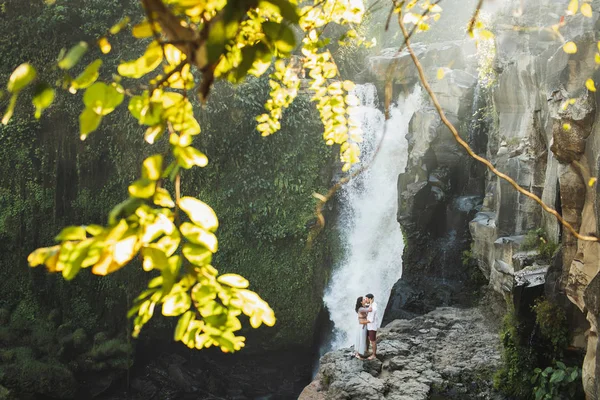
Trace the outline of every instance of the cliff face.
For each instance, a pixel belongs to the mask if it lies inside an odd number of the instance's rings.
[[[460,255],[472,237],[471,255],[493,289],[514,305],[516,311],[530,307],[532,297],[542,294],[559,302],[565,298],[573,345],[587,351],[583,366],[584,388],[589,398],[598,399],[600,389],[597,329],[600,307],[600,244],[578,240],[531,199],[519,193],[509,184],[477,166],[455,142],[427,101],[421,112],[416,114],[411,123],[409,162],[406,173],[399,177],[399,220],[408,243],[403,259],[403,277],[396,285],[386,311],[386,321],[426,312],[437,306],[456,303],[464,291],[469,272],[461,263]],[[580,14],[570,18],[560,31],[566,41],[573,40],[579,49],[576,54],[568,55],[549,27],[556,23],[567,5],[557,2],[542,0],[528,3],[520,14],[514,12],[517,8],[509,5],[495,17],[495,54],[490,86],[482,80],[481,57],[478,72],[475,53],[463,44],[455,44],[452,52],[456,59],[441,82],[435,79],[435,69],[445,64],[443,47],[453,47],[453,43],[437,44],[439,48],[417,47],[435,91],[450,119],[476,152],[486,157],[498,168],[559,212],[579,233],[597,235],[600,206],[597,184],[587,185],[591,177],[597,177],[600,166],[600,134],[596,114],[597,95],[585,88],[585,80],[596,77],[594,58],[598,48],[593,30],[597,27],[597,16],[585,18]],[[404,54],[400,62],[409,61]]]

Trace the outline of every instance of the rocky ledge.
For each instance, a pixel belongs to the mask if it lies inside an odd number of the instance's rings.
[[[299,400],[335,400],[339,399],[382,400],[469,399],[505,399],[492,389],[492,374],[500,365],[499,340],[495,329],[488,324],[479,308],[463,309],[444,307],[410,320],[394,320],[378,332],[378,360],[362,361],[354,358],[350,347],[328,353],[321,358],[319,371],[315,379],[300,395]]]

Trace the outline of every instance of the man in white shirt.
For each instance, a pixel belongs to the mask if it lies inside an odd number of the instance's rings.
[[[371,311],[367,315],[367,336],[372,348],[372,355],[368,359],[372,360],[376,358],[376,351],[377,347],[376,342],[376,337],[378,325],[377,322],[377,305],[374,301],[374,297],[373,294],[367,294],[365,297],[367,298]]]

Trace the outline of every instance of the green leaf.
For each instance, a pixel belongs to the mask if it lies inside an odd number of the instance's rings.
[[[285,19],[294,24],[299,23],[299,16],[297,7],[288,0],[268,0],[264,1],[260,1],[258,7],[259,8],[263,8],[265,5],[265,3],[269,3],[277,7],[279,14]]]
[[[36,109],[35,114],[35,118],[38,119],[40,118],[43,111],[51,105],[54,99],[55,95],[55,90],[47,84],[41,83],[36,86],[34,95],[32,101],[33,104]]]
[[[566,375],[564,370],[560,369],[558,370],[556,370],[552,375],[549,381],[550,384],[557,382],[561,382],[565,377]]]
[[[191,263],[195,265],[200,266],[211,263],[212,259],[212,252],[205,247],[189,243],[186,243],[182,249],[183,254]]]
[[[165,125],[163,124],[158,124],[148,128],[145,133],[144,136],[145,141],[150,144],[154,144],[162,135],[165,129]]]
[[[104,231],[104,228],[102,226],[93,224],[85,227],[85,228],[87,232],[88,233],[93,236],[96,236],[100,234]]]
[[[126,27],[130,20],[129,16],[125,16],[116,24],[111,27],[109,31],[113,35],[117,34],[125,27]]]
[[[102,60],[98,59],[88,65],[82,73],[72,82],[69,90],[73,93],[80,89],[88,88],[90,86],[95,82],[99,76],[99,69],[102,65]]]
[[[567,368],[565,364],[563,362],[559,361],[557,361],[556,364],[559,368],[564,370],[565,369]]]
[[[162,62],[163,56],[161,45],[154,41],[153,40],[147,48],[144,54],[139,58],[135,60],[123,63],[118,66],[118,72],[121,76],[138,79],[155,69]]]
[[[286,25],[271,21],[268,21],[263,23],[262,27],[265,34],[277,50],[284,55],[290,54],[294,49],[296,45],[296,42],[294,34],[290,27]]]
[[[185,312],[190,308],[191,304],[191,299],[189,295],[185,292],[178,292],[173,294],[166,296],[163,302],[162,312],[164,316],[176,316],[180,315]]]
[[[194,166],[205,167],[208,163],[208,159],[205,154],[194,148],[190,146],[184,147],[176,146],[174,150],[174,154],[177,158],[181,166],[186,169],[189,169]]]
[[[579,374],[579,372],[576,368],[571,374],[571,381],[573,381],[578,378]]]
[[[197,307],[202,305],[211,300],[215,299],[217,295],[217,289],[212,285],[208,284],[204,284],[198,283],[192,289],[192,297]]]
[[[194,313],[191,311],[187,311],[179,318],[174,334],[174,341],[180,341],[187,330],[190,324],[194,319]]]
[[[142,248],[141,253],[143,257],[143,268],[146,272],[156,269],[161,270],[168,265],[168,260],[167,256],[163,250],[156,247],[152,245]]]
[[[8,82],[7,87],[8,91],[15,94],[19,92],[24,88],[30,84],[35,78],[37,74],[35,68],[28,63],[23,63],[16,68],[11,75]]]
[[[124,98],[124,94],[122,92],[122,88],[118,87],[110,86],[102,82],[97,82],[85,90],[83,101],[87,108],[92,110],[97,114],[103,116],[108,114],[114,110],[119,105],[120,105]]]
[[[215,231],[218,227],[218,219],[213,209],[203,202],[193,197],[186,196],[179,199],[179,207],[189,216],[190,220],[204,229],[210,231]]]
[[[180,229],[181,233],[191,242],[203,246],[208,249],[213,253],[217,252],[218,246],[218,242],[217,238],[214,234],[203,229],[193,224],[185,222],[181,225]]]
[[[152,197],[154,195],[156,187],[156,181],[146,178],[142,178],[132,183],[128,188],[129,194],[133,197],[145,199]]]
[[[84,55],[88,48],[88,44],[82,41],[77,44],[70,49],[67,53],[64,58],[61,59],[58,63],[59,68],[64,70],[68,70],[77,64],[83,55]]]
[[[159,124],[161,121],[161,115],[163,110],[160,104],[156,102],[150,102],[147,92],[141,96],[133,96],[130,100],[128,108],[133,117],[137,119],[140,124],[153,126]]]
[[[250,74],[258,77],[263,75],[267,71],[271,64],[273,56],[270,50],[266,44],[262,41],[254,45],[258,48],[251,69],[247,72]]]
[[[9,104],[2,119],[2,124],[7,125],[10,120],[12,117],[15,108],[18,95],[19,94],[15,93],[11,96],[9,103]]]
[[[156,154],[147,158],[143,161],[142,172],[142,177],[155,181],[160,179],[162,171],[162,164],[163,158],[161,154]]]
[[[93,242],[91,239],[82,241],[76,244],[70,253],[69,258],[64,267],[62,271],[63,278],[66,280],[72,280],[78,273],[82,267],[82,263],[86,257],[89,249]]]
[[[237,274],[224,274],[217,278],[218,282],[222,283],[235,288],[243,289],[248,288],[249,284],[248,280]]]
[[[102,119],[102,116],[97,114],[91,108],[87,108],[79,115],[80,129],[80,136],[81,140],[85,140],[88,134],[96,130],[98,127]]]
[[[84,226],[68,226],[70,227],[63,228],[59,234],[55,238],[56,241],[64,241],[83,240],[87,238],[86,229]]]
[[[159,205],[157,206],[164,207],[173,208],[175,205],[170,194],[166,189],[162,188],[157,188],[154,195],[153,200],[154,204]]]

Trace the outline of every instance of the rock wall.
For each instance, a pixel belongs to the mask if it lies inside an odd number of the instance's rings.
[[[556,22],[556,16],[564,14],[565,5],[559,2],[540,1],[528,4],[519,16],[515,16],[512,5],[498,15],[495,22],[496,50],[495,69],[497,76],[491,92],[492,100],[490,109],[495,122],[489,134],[487,157],[501,171],[512,177],[523,187],[542,198],[545,203],[559,212],[579,233],[597,235],[597,186],[588,187],[590,177],[597,176],[600,151],[596,120],[596,95],[585,88],[585,80],[595,76],[594,55],[597,51],[597,43],[592,30],[597,24],[596,18],[586,18],[581,15],[570,17],[561,32],[565,39],[576,42],[579,51],[571,56],[563,51],[562,44],[546,30],[515,30],[510,27],[550,26]],[[512,299],[517,310],[519,301],[528,296],[515,295],[545,282],[545,296],[559,299],[565,295],[577,306],[569,308],[573,346],[588,349],[583,367],[584,387],[589,398],[598,399],[599,381],[596,370],[598,307],[598,288],[594,283],[600,267],[598,243],[579,241],[531,199],[517,192],[507,183],[490,174],[486,178],[485,200],[482,209],[469,225],[473,239],[473,255],[494,289]],[[555,254],[556,262],[552,263],[548,254],[543,255],[545,242],[531,247],[529,231],[541,229],[544,240],[561,244],[562,251]]]
[[[406,172],[398,180],[399,202],[398,219],[407,240],[403,262],[403,277],[396,284],[386,310],[385,322],[422,314],[437,306],[460,303],[471,273],[461,261],[461,254],[472,240],[471,255],[493,289],[513,303],[517,311],[541,292],[559,302],[570,300],[569,317],[573,346],[587,351],[583,366],[584,386],[589,399],[600,397],[598,326],[600,306],[600,244],[576,239],[532,199],[519,193],[508,183],[476,165],[454,141],[427,99],[411,122],[409,138],[409,160]],[[588,185],[590,178],[597,177],[600,166],[600,134],[596,114],[597,94],[586,89],[585,80],[598,77],[594,60],[598,43],[594,31],[598,26],[597,13],[591,19],[581,15],[569,16],[560,31],[565,41],[574,41],[579,51],[571,56],[562,50],[563,43],[551,28],[565,13],[567,1],[540,0],[533,2],[509,2],[493,18],[495,52],[492,71],[481,71],[482,54],[464,43],[452,42],[415,46],[432,86],[450,120],[478,154],[485,156],[500,170],[555,209],[582,235],[597,235],[599,230],[598,214],[600,207],[597,184]],[[410,60],[405,52],[396,57],[400,72],[396,80],[410,86],[418,82]],[[383,70],[394,57],[385,53],[371,61],[375,70]],[[437,68],[445,65],[445,79],[436,79]],[[591,6],[596,10],[600,2],[594,1]],[[482,72],[489,72],[483,81]]]
[[[399,318],[409,318],[432,310],[438,306],[468,302],[465,286],[473,274],[468,269],[453,267],[462,264],[462,252],[468,249],[470,238],[468,223],[481,208],[483,188],[483,169],[466,158],[463,150],[455,141],[424,93],[422,107],[411,120],[408,134],[409,154],[406,172],[400,175],[398,181],[399,204],[398,217],[407,244],[403,256],[403,277],[395,285],[386,311],[384,323]],[[487,124],[484,117],[480,122],[470,117],[486,100],[478,83],[476,48],[471,41],[454,41],[414,46],[416,52],[422,62],[433,89],[448,117],[459,129],[464,138],[479,152],[485,151],[487,139],[485,133]],[[418,82],[416,71],[408,54],[404,52],[395,58],[398,73],[397,80],[410,87]],[[384,71],[392,58],[384,52],[382,56],[373,58],[371,62],[374,70]],[[443,80],[435,78],[440,65],[447,65]]]

